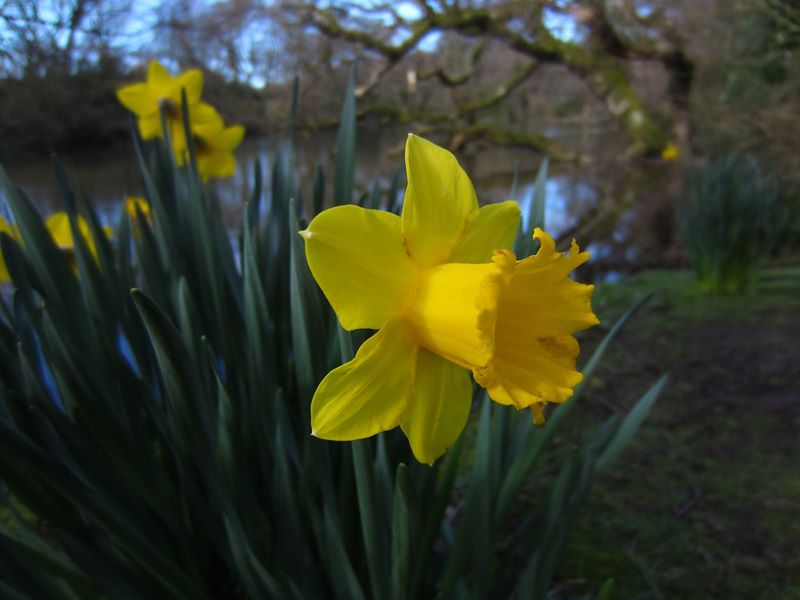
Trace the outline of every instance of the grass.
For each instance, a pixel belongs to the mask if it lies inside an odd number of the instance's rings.
[[[596,590],[609,575],[615,578],[615,598],[800,598],[800,480],[797,467],[800,462],[800,398],[797,392],[800,358],[797,290],[765,288],[746,295],[709,296],[702,294],[689,271],[650,271],[637,275],[624,283],[600,286],[595,297],[596,312],[606,324],[645,292],[656,291],[656,297],[636,318],[611,351],[582,401],[584,418],[594,422],[631,405],[637,391],[660,372],[669,371],[673,378],[644,427],[608,477],[598,482],[574,530],[560,574],[579,588]]]

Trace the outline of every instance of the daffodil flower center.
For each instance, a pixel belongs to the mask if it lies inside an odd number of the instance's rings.
[[[179,107],[175,102],[168,98],[159,98],[159,106],[160,110],[163,110],[167,117],[174,118],[178,117],[179,111]]]
[[[491,264],[472,264],[448,263],[424,270],[419,273],[415,292],[406,310],[406,322],[413,336],[420,345],[435,353],[471,370],[484,369],[492,362],[495,352],[495,329],[501,297],[514,271],[515,257],[511,251],[497,251]]]

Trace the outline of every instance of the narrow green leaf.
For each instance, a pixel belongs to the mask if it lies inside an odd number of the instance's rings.
[[[395,171],[388,193],[387,204],[387,210],[399,215],[401,212],[404,199],[400,193],[400,189],[405,175],[405,169],[404,164]]]
[[[215,432],[209,430],[208,420],[203,418],[204,412],[197,409],[208,402],[192,368],[189,353],[178,331],[168,317],[154,302],[138,289],[133,289],[131,293],[134,303],[143,320],[155,352],[170,408],[170,414],[173,431],[171,437],[181,450],[182,455],[199,463],[211,459]]]
[[[546,156],[539,168],[534,184],[533,196],[529,216],[529,227],[531,231],[537,227],[545,229],[546,197],[546,189],[549,167],[549,160]]]
[[[317,215],[323,210],[325,202],[325,175],[321,164],[317,164],[315,169],[313,189],[314,189],[313,196],[313,213],[312,217]]]
[[[355,67],[353,67],[349,75],[340,120],[338,135],[334,189],[334,205],[353,203],[355,163],[356,135],[356,111],[354,90],[355,86]]]
[[[404,600],[409,598],[412,554],[414,538],[412,528],[415,520],[416,504],[412,482],[407,467],[401,462],[397,468],[397,472],[395,480],[395,495],[393,503],[392,529],[391,596],[394,600]]]
[[[350,559],[342,541],[341,532],[338,528],[334,517],[326,507],[324,511],[324,537],[327,548],[326,558],[330,564],[329,572],[332,578],[332,583],[336,590],[336,597],[349,600],[365,600],[365,594],[359,582]],[[384,598],[387,596],[374,596],[374,598]]]
[[[294,209],[294,200],[290,205],[288,224],[288,231],[290,235],[290,265],[289,290],[292,339],[294,350],[297,381],[302,397],[309,406],[318,378],[318,372],[324,363],[324,352],[320,345],[314,342],[315,337],[326,330],[322,321],[323,311],[318,297],[310,287],[308,267],[306,263],[303,242],[299,234],[299,226]]]
[[[596,600],[609,600],[613,597],[614,583],[614,579],[608,578],[601,587],[595,599]]]
[[[461,435],[453,448],[448,451],[443,460],[443,464],[435,466],[435,483],[432,496],[432,502],[424,507],[425,517],[420,538],[419,551],[415,556],[412,584],[409,594],[411,598],[419,597],[421,588],[425,583],[425,579],[429,574],[429,567],[434,551],[434,545],[441,533],[446,510],[450,502],[457,473],[465,437]]]
[[[637,402],[623,420],[616,434],[605,449],[597,459],[597,471],[601,472],[609,468],[615,461],[622,450],[626,447],[640,427],[670,377],[666,374],[661,376]]]
[[[382,550],[386,548],[386,540],[379,516],[379,509],[375,500],[375,485],[372,456],[369,439],[351,442],[357,493],[368,573],[374,598],[388,598],[389,571],[384,559],[386,555]]]
[[[289,137],[292,137],[294,133],[294,125],[295,125],[298,112],[299,102],[299,75],[294,76],[292,86],[292,92],[288,128],[288,133]]]
[[[520,164],[519,160],[517,158],[514,162],[513,176],[512,179],[511,190],[509,195],[509,199],[517,200],[517,192],[519,180]]]

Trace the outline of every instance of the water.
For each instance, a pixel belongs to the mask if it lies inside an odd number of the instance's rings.
[[[545,229],[557,238],[577,235],[584,246],[591,240],[589,248],[598,264],[606,261],[614,266],[607,269],[593,269],[592,278],[618,277],[626,263],[634,265],[638,259],[636,246],[625,241],[636,228],[636,211],[632,208],[618,211],[621,217],[604,227],[586,230],[608,192],[603,190],[603,181],[585,167],[557,165],[551,166],[551,175],[547,183]],[[92,201],[101,219],[108,225],[116,224],[126,196],[141,194],[138,165],[131,145],[119,145],[99,156],[95,153],[75,153],[62,157],[72,186]],[[502,148],[459,154],[459,160],[472,178],[481,203],[507,200],[511,187],[515,159],[520,161],[519,200],[524,208],[533,196],[533,181],[542,158],[531,152]],[[404,128],[395,127],[359,130],[356,161],[356,188],[358,192],[370,189],[376,180],[383,191],[387,190],[396,171],[403,166],[403,149],[407,133]],[[223,204],[223,217],[227,226],[235,231],[241,219],[243,206],[251,188],[255,160],[261,165],[265,186],[269,186],[271,166],[280,138],[262,138],[246,141],[236,152],[239,167],[235,177],[212,181]],[[296,177],[300,184],[302,197],[309,201],[311,195],[314,169],[318,163],[324,167],[329,195],[334,177],[336,131],[324,131],[311,134],[298,134],[294,141]],[[44,214],[62,209],[51,159],[44,158],[4,165],[12,181],[19,185]],[[530,230],[530,223],[524,223],[526,230]]]

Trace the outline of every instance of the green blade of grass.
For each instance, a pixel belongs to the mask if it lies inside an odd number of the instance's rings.
[[[610,468],[638,430],[668,381],[670,377],[666,374],[661,376],[637,402],[624,419],[615,435],[607,446],[597,459],[597,471],[602,472]]]
[[[334,188],[334,205],[353,203],[355,163],[356,133],[356,113],[354,89],[355,85],[355,67],[353,67],[349,75],[342,108],[338,136]]]

